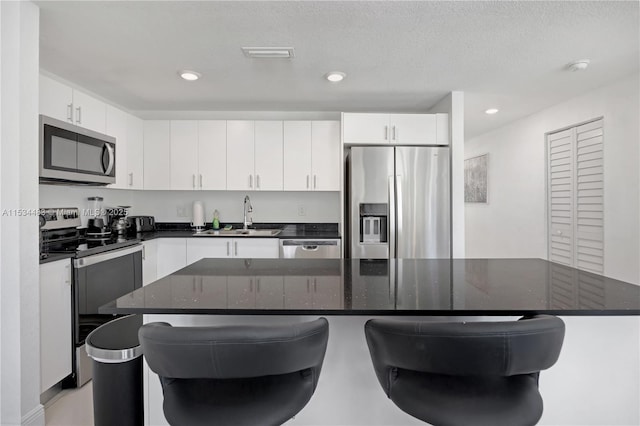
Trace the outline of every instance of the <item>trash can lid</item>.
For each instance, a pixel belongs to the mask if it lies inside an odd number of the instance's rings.
[[[104,324],[90,333],[86,339],[86,351],[89,356],[96,361],[106,363],[119,363],[128,361],[136,358],[142,355],[142,349],[139,343],[138,336],[138,330],[142,324],[142,315],[130,315],[113,320]]]

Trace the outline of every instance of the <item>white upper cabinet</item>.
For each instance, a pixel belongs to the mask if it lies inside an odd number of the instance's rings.
[[[311,190],[311,157],[312,153],[311,142],[311,121],[284,121],[284,189],[291,191],[304,191]]]
[[[81,91],[77,90],[46,76],[40,75],[40,113],[67,122],[101,133],[106,133],[106,104],[99,100]]]
[[[198,189],[198,122],[194,120],[183,120],[177,121],[175,120],[170,122],[170,159],[170,179],[171,183],[170,188],[179,190],[190,189]]]
[[[340,170],[341,156],[340,133],[340,121],[313,121],[311,124],[311,142],[312,140],[311,164],[312,179],[311,185],[313,190],[326,191],[340,191]]]
[[[46,76],[40,75],[40,89],[39,108],[41,114],[69,123],[73,123],[73,90],[72,88]]]
[[[435,114],[391,114],[389,117],[389,124],[390,142],[397,144],[405,144],[432,145],[436,143],[436,118]]]
[[[343,113],[343,122],[344,142],[351,144],[386,144],[390,143],[389,134],[389,114],[359,113]]]
[[[211,190],[226,190],[226,121],[219,121],[209,120],[205,121],[187,120],[174,121],[171,124],[171,189],[188,190],[204,189]]]
[[[170,171],[171,161],[170,157],[171,133],[170,121],[160,120],[145,120],[144,125],[144,189],[154,189],[165,190],[170,188]]]
[[[340,123],[336,121],[284,121],[284,189],[294,191],[320,190],[325,191],[340,191]]]
[[[255,133],[254,128],[254,121],[240,120],[227,121],[227,190],[254,190],[254,137]]]
[[[143,120],[130,114],[127,114],[127,141],[126,180],[126,187],[130,189],[143,189],[144,159],[144,124]]]
[[[254,163],[255,181],[254,190],[268,190],[281,191],[283,188],[283,121],[255,121]]]
[[[283,133],[281,121],[257,121],[236,120],[227,122],[227,190],[282,190],[282,150],[283,144],[282,137]]]
[[[227,122],[223,120],[207,120],[198,122],[198,184],[200,189],[209,190],[226,190],[227,168]]]
[[[73,97],[74,123],[79,126],[102,133],[106,133],[106,104],[78,90],[74,90]]]
[[[127,142],[127,124],[127,114],[124,112],[108,104],[106,119],[106,133],[116,139],[116,182],[109,187],[114,188],[119,188],[123,189],[128,188],[127,173],[127,161],[128,157]]]
[[[413,145],[427,145],[448,144],[448,114],[395,114],[343,113],[343,136],[345,144],[390,144]],[[438,135],[438,124],[447,129],[441,129],[441,136]]]

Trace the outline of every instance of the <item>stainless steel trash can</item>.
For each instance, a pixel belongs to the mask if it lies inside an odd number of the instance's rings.
[[[138,340],[138,330],[142,324],[142,315],[129,315],[109,322],[95,329],[86,339],[86,350],[93,363],[93,399],[94,421],[95,426],[127,425],[136,426],[142,426],[144,422],[142,366],[142,349]]]

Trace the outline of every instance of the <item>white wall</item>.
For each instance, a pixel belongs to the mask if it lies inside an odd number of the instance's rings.
[[[466,256],[471,258],[480,257],[547,257],[546,222],[546,192],[545,133],[599,117],[604,117],[605,241],[605,275],[633,283],[640,284],[640,216],[638,187],[640,183],[640,91],[639,76],[636,74],[613,84],[597,89],[465,142],[465,159],[489,152],[489,201],[487,205],[469,203],[465,204],[466,244]]]
[[[1,316],[0,389],[0,424],[6,425],[23,424],[44,424],[44,412],[39,402],[40,389],[39,326],[38,222],[36,214],[23,216],[13,212],[19,209],[38,209],[38,172],[36,159],[38,155],[38,88],[39,48],[39,10],[32,2],[0,2],[0,121],[0,205],[4,214],[0,215],[0,232],[2,236],[0,243],[0,312]]]
[[[167,222],[191,222],[192,201],[201,200],[205,209],[205,220],[211,222],[214,209],[219,210],[221,223],[243,221],[243,202],[245,195],[249,195],[253,208],[252,218],[254,222],[290,222],[294,223],[309,222],[315,222],[338,223],[340,215],[340,192],[286,192],[200,191],[133,191],[133,198],[131,214],[140,215],[155,215],[156,221]],[[178,208],[184,210],[184,216],[178,216]],[[304,215],[299,214],[300,206],[304,211]]]

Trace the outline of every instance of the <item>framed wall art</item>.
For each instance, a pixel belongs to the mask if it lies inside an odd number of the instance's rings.
[[[464,201],[467,203],[488,203],[488,154],[485,154],[467,159],[464,162]]]

